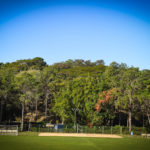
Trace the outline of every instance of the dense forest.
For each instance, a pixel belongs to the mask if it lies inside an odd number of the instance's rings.
[[[20,122],[23,131],[23,122],[39,122],[62,123],[67,124],[76,122],[80,124],[93,125],[119,125],[128,126],[130,132],[132,126],[150,126],[150,70],[139,70],[139,68],[129,67],[123,63],[119,64],[113,61],[109,66],[106,66],[103,60],[97,60],[96,62],[92,62],[89,60],[84,60],[80,59],[72,60],[70,59],[64,62],[56,63],[52,65],[48,65],[41,57],[37,57],[33,59],[20,60],[10,63],[0,63],[0,123],[13,122]]]

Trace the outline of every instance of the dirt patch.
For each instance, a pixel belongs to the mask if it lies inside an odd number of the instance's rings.
[[[67,136],[76,137],[98,137],[101,138],[99,137],[106,138],[123,138],[121,136],[112,134],[91,134],[77,133],[39,133],[38,137],[39,136],[65,136],[69,137]]]

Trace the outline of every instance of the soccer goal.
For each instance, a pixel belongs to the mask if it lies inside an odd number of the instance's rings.
[[[18,126],[16,125],[0,125],[0,135],[16,135],[17,137],[18,133]]]

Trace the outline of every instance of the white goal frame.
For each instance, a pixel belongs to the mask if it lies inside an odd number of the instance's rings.
[[[18,125],[0,125],[0,135],[16,135],[17,137],[18,133]]]

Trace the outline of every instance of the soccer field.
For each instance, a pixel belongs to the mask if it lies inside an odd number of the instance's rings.
[[[48,137],[28,136],[0,136],[0,150],[149,150],[150,148],[150,139],[134,138],[127,138],[127,137],[119,139],[105,138],[93,138],[69,137]]]

